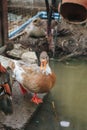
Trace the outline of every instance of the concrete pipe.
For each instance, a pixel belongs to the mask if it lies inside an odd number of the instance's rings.
[[[81,22],[86,20],[87,18],[87,0],[62,0],[62,2],[60,8],[60,13],[63,17],[64,18],[72,22]],[[58,8],[59,10],[59,7]]]

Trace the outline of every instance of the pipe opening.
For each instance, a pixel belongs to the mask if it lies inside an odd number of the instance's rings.
[[[86,20],[87,16],[87,11],[85,7],[81,5],[74,3],[63,3],[60,8],[60,12],[63,17],[68,20],[74,22],[81,22],[85,20]]]

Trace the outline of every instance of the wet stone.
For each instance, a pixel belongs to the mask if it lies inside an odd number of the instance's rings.
[[[0,130],[20,130],[24,129],[24,128],[28,122],[29,122],[31,118],[34,114],[39,106],[40,105],[37,105],[31,102],[31,98],[33,94],[29,92],[25,95],[22,94],[20,90],[19,84],[16,82],[14,82],[12,89],[12,95],[13,93],[12,97],[13,109],[13,114],[9,115],[5,115],[1,110],[0,113]],[[5,67],[7,67],[10,59],[2,56],[0,56],[0,60]],[[39,97],[41,98],[45,98],[43,97],[47,94],[40,94]]]
[[[19,86],[17,82],[15,82],[13,86],[13,100],[12,98],[13,102],[13,114],[11,115],[4,115],[4,113],[0,112],[0,128],[2,125],[2,128],[4,128],[3,126],[7,126],[5,127],[10,128],[15,130],[17,130],[15,129],[20,130],[25,127],[25,126],[29,121],[33,115],[34,113],[37,109],[39,105],[37,105],[31,102],[32,93],[28,93],[25,95],[23,95],[21,94]],[[43,97],[44,97],[44,95],[40,95]],[[3,130],[5,129],[1,129]]]

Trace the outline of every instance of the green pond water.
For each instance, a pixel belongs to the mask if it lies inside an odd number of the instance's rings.
[[[65,121],[65,123],[69,122],[69,127],[67,127],[66,129],[70,129],[70,130],[74,128],[72,127],[76,127],[76,130],[87,130],[87,63],[86,61],[78,60],[72,60],[74,61],[64,63],[52,62],[52,67],[55,73],[56,73],[57,79],[56,84],[55,86],[51,92],[53,98],[56,106],[56,110],[59,114],[59,121],[61,125],[61,121]],[[66,127],[60,125],[61,129],[65,129]]]

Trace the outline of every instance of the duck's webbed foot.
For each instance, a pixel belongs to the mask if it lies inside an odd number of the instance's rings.
[[[38,94],[35,93],[31,100],[33,102],[36,104],[43,103],[43,100],[36,95]]]

